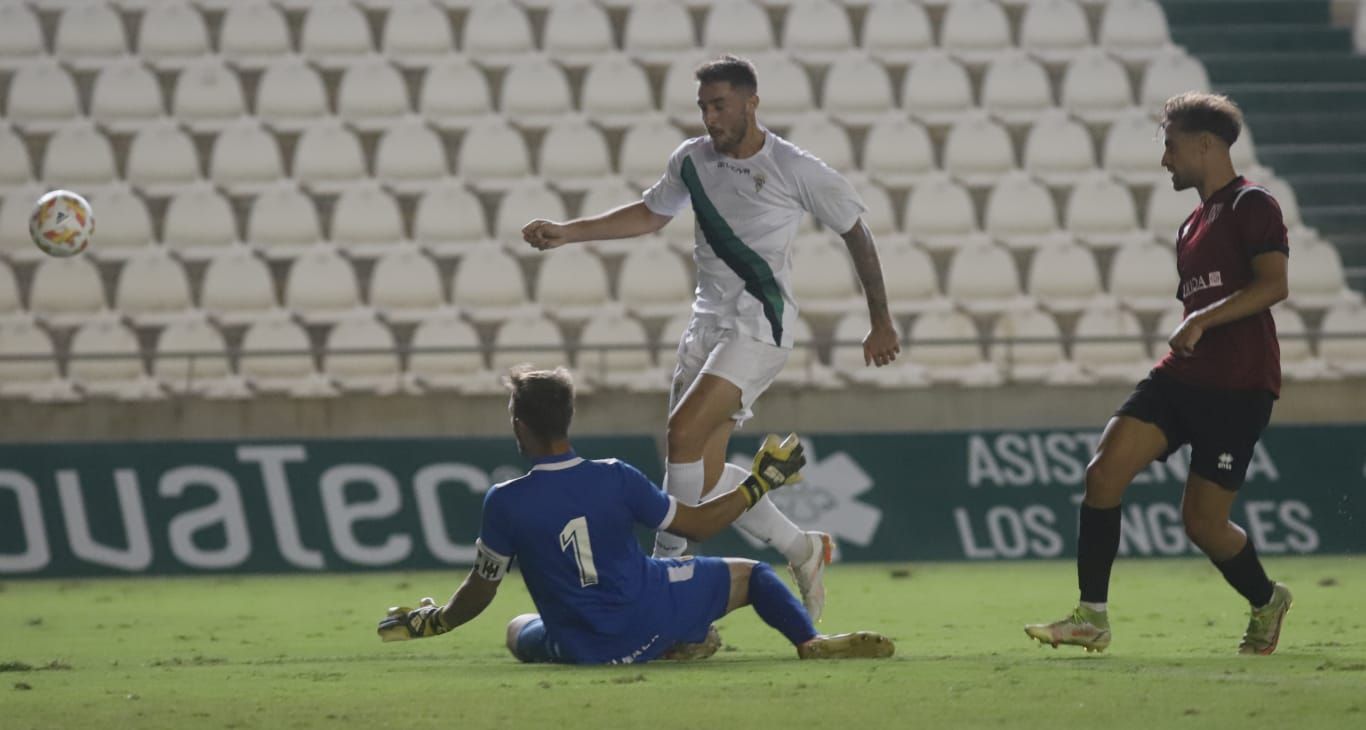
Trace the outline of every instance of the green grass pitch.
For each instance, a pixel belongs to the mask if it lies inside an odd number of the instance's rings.
[[[799,662],[790,646],[745,608],[720,622],[725,648],[705,663],[581,668],[517,664],[502,647],[505,620],[532,607],[518,576],[512,576],[485,615],[454,633],[423,641],[381,644],[373,630],[387,605],[428,595],[445,598],[464,572],[219,578],[10,581],[0,585],[0,724],[6,730],[66,728],[840,728],[1155,728],[1366,727],[1366,559],[1358,557],[1269,559],[1270,574],[1291,586],[1297,598],[1276,656],[1240,658],[1234,651],[1246,620],[1246,608],[1206,561],[1119,561],[1110,600],[1115,641],[1106,654],[1040,647],[1024,637],[1022,623],[1062,617],[1076,599],[1071,562],[834,566],[827,577],[830,596],[823,630],[878,629],[897,640],[897,655],[887,661]]]

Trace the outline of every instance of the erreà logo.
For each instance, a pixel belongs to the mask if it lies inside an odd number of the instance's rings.
[[[872,479],[850,455],[841,451],[821,459],[812,440],[803,439],[807,465],[801,470],[802,482],[772,492],[769,496],[783,513],[801,528],[827,531],[838,539],[862,547],[868,546],[875,537],[882,515],[881,509],[859,501],[858,497],[875,486]],[[753,454],[732,454],[731,461],[742,466],[752,464]],[[738,532],[753,547],[763,547],[764,543],[755,539],[742,530]]]

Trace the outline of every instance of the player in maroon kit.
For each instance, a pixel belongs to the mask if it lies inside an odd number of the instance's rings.
[[[1154,459],[1164,459],[1185,443],[1191,445],[1191,462],[1182,502],[1185,532],[1251,606],[1251,618],[1238,652],[1267,655],[1274,651],[1292,596],[1285,586],[1269,580],[1246,533],[1229,516],[1257,441],[1268,422],[1281,382],[1278,341],[1270,307],[1287,296],[1288,239],[1278,203],[1267,191],[1235,173],[1228,149],[1239,137],[1243,119],[1240,109],[1225,96],[1191,92],[1172,97],[1164,106],[1161,126],[1166,138],[1161,165],[1171,173],[1174,189],[1196,188],[1202,201],[1179,228],[1176,243],[1184,319],[1169,338],[1169,351],[1108,422],[1085,477],[1085,495],[1080,510],[1077,564],[1081,603],[1071,616],[1053,623],[1026,626],[1027,635],[1044,643],[1081,645],[1089,651],[1103,650],[1112,641],[1106,605],[1111,568],[1118,551],[1121,528],[1120,500],[1132,479]]]

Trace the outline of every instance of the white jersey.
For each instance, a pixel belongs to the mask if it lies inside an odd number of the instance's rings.
[[[691,201],[696,220],[694,258],[698,274],[694,313],[715,315],[723,324],[756,339],[786,348],[792,347],[797,308],[792,291],[790,269],[791,248],[805,211],[812,213],[821,224],[838,233],[848,232],[866,209],[850,182],[824,162],[767,130],[762,150],[744,160],[718,154],[709,135],[685,140],[670,157],[665,173],[642,197],[647,207],[656,214],[673,217]]]

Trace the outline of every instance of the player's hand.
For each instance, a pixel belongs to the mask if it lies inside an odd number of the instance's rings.
[[[804,448],[796,434],[792,433],[780,442],[778,436],[772,434],[768,435],[755,456],[750,476],[740,485],[739,489],[746,498],[750,507],[757,503],[766,493],[782,486],[800,481],[800,469],[805,465]]]
[[[1171,351],[1179,357],[1189,357],[1195,355],[1195,348],[1203,334],[1204,328],[1196,322],[1194,317],[1188,317],[1180,323],[1169,338],[1169,344]]]
[[[881,367],[894,361],[900,351],[899,338],[894,328],[890,322],[873,325],[870,331],[863,341],[863,349],[865,357],[865,365],[874,365]]]
[[[522,234],[525,241],[535,248],[542,251],[552,249],[570,242],[567,235],[568,231],[566,225],[543,219],[536,219],[525,225],[522,230]]]
[[[391,607],[385,618],[379,621],[377,632],[383,642],[399,641],[432,637],[448,631],[441,619],[441,607],[437,606],[431,597],[422,598],[417,609],[412,609],[405,607]]]

